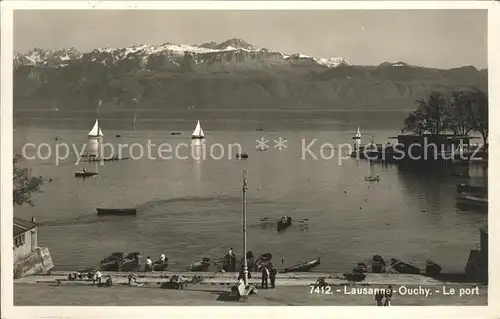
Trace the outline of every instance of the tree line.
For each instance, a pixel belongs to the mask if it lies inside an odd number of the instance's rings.
[[[482,136],[485,149],[488,145],[488,93],[477,89],[462,91],[455,91],[448,95],[436,91],[432,92],[425,98],[417,100],[417,105],[416,110],[411,112],[404,121],[404,126],[401,133],[411,132],[418,135],[427,134],[437,134],[452,133],[459,136],[464,136],[468,135],[472,132],[478,132]]]

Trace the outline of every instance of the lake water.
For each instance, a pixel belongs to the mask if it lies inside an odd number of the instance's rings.
[[[98,167],[94,164],[75,165],[75,155],[55,166],[54,159],[23,160],[23,165],[33,168],[34,173],[54,180],[43,185],[43,193],[35,195],[35,207],[15,207],[15,216],[29,219],[34,215],[41,224],[39,231],[39,245],[49,247],[57,269],[74,269],[98,265],[102,258],[115,251],[131,252],[138,251],[156,258],[161,252],[166,254],[173,269],[184,269],[191,263],[203,257],[221,258],[232,246],[237,256],[241,256],[242,169],[248,170],[248,247],[256,254],[272,252],[277,262],[283,255],[286,266],[321,256],[319,271],[348,271],[359,261],[367,260],[377,253],[387,259],[393,257],[424,267],[426,259],[435,260],[447,271],[463,272],[470,249],[475,249],[479,239],[478,227],[485,221],[486,214],[473,211],[461,210],[456,207],[456,184],[467,180],[455,177],[446,172],[406,171],[394,165],[384,166],[354,159],[344,159],[339,166],[337,155],[332,159],[302,158],[302,144],[317,140],[311,151],[319,156],[321,143],[351,143],[354,132],[359,124],[366,143],[374,135],[376,142],[384,143],[399,132],[400,123],[379,121],[349,122],[333,120],[255,121],[215,119],[201,122],[207,137],[206,145],[239,143],[249,155],[249,160],[228,159],[227,155],[222,159],[139,159],[108,163]],[[129,122],[101,121],[105,142],[147,145],[148,140],[155,144],[168,143],[174,147],[180,143],[191,143],[190,136],[196,121],[171,120],[139,121],[135,131],[131,130]],[[93,121],[80,122],[76,120],[52,121],[32,120],[16,126],[14,148],[19,153],[25,143],[55,145],[54,136],[63,138],[58,143],[85,144]],[[96,218],[95,207],[138,207],[138,216]],[[286,138],[286,149],[270,148],[266,153],[255,150],[256,141],[262,137],[271,141]],[[295,224],[284,232],[277,233],[275,221],[283,215],[294,216]],[[99,178],[75,179],[73,173],[83,167],[100,172]],[[371,175],[381,175],[381,183],[367,183],[364,178]],[[481,168],[471,168],[469,173],[480,182]],[[183,135],[171,136],[171,131],[179,131]],[[187,150],[181,150],[182,156],[190,154]]]

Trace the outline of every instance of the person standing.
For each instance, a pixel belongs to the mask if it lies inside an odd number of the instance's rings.
[[[262,279],[261,288],[264,289],[268,289],[268,285],[269,271],[267,265],[263,267],[262,268]]]
[[[377,289],[375,296],[375,299],[377,303],[377,306],[381,306],[383,305],[382,301],[384,297],[384,293],[380,290],[382,289]]]
[[[385,295],[384,306],[390,306],[390,302],[392,297],[392,285],[389,285],[385,292]]]
[[[276,268],[271,263],[271,267],[269,275],[270,276],[271,288],[274,289],[275,287],[275,283],[277,272]]]
[[[145,271],[146,272],[152,271],[153,266],[152,265],[152,261],[150,256],[148,256],[146,260]]]

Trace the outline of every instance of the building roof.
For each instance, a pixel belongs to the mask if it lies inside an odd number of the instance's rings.
[[[33,222],[29,221],[19,218],[14,217],[13,220],[13,236],[15,237],[32,229],[37,227],[37,224]]]

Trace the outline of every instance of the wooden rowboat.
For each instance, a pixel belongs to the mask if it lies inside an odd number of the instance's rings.
[[[195,272],[206,272],[210,266],[211,265],[211,261],[210,258],[203,258],[202,260],[194,263],[189,266],[189,270]]]
[[[391,258],[390,263],[390,268],[391,268],[395,270],[399,273],[406,274],[419,274],[421,273],[419,268],[410,264],[406,263],[394,258]]]
[[[90,177],[95,176],[100,174],[96,172],[75,172],[74,175],[76,177]]]
[[[292,225],[292,217],[286,217],[286,221],[285,221],[282,219],[278,221],[277,226],[277,230],[278,232],[287,228]]]
[[[137,213],[137,209],[135,208],[113,209],[115,208],[97,208],[97,215],[104,216],[108,216],[112,215],[117,216],[135,216]]]
[[[283,272],[285,273],[290,272],[307,272],[311,270],[315,267],[319,265],[320,265],[320,259],[318,256],[318,258],[299,264],[286,268],[285,268]]]

